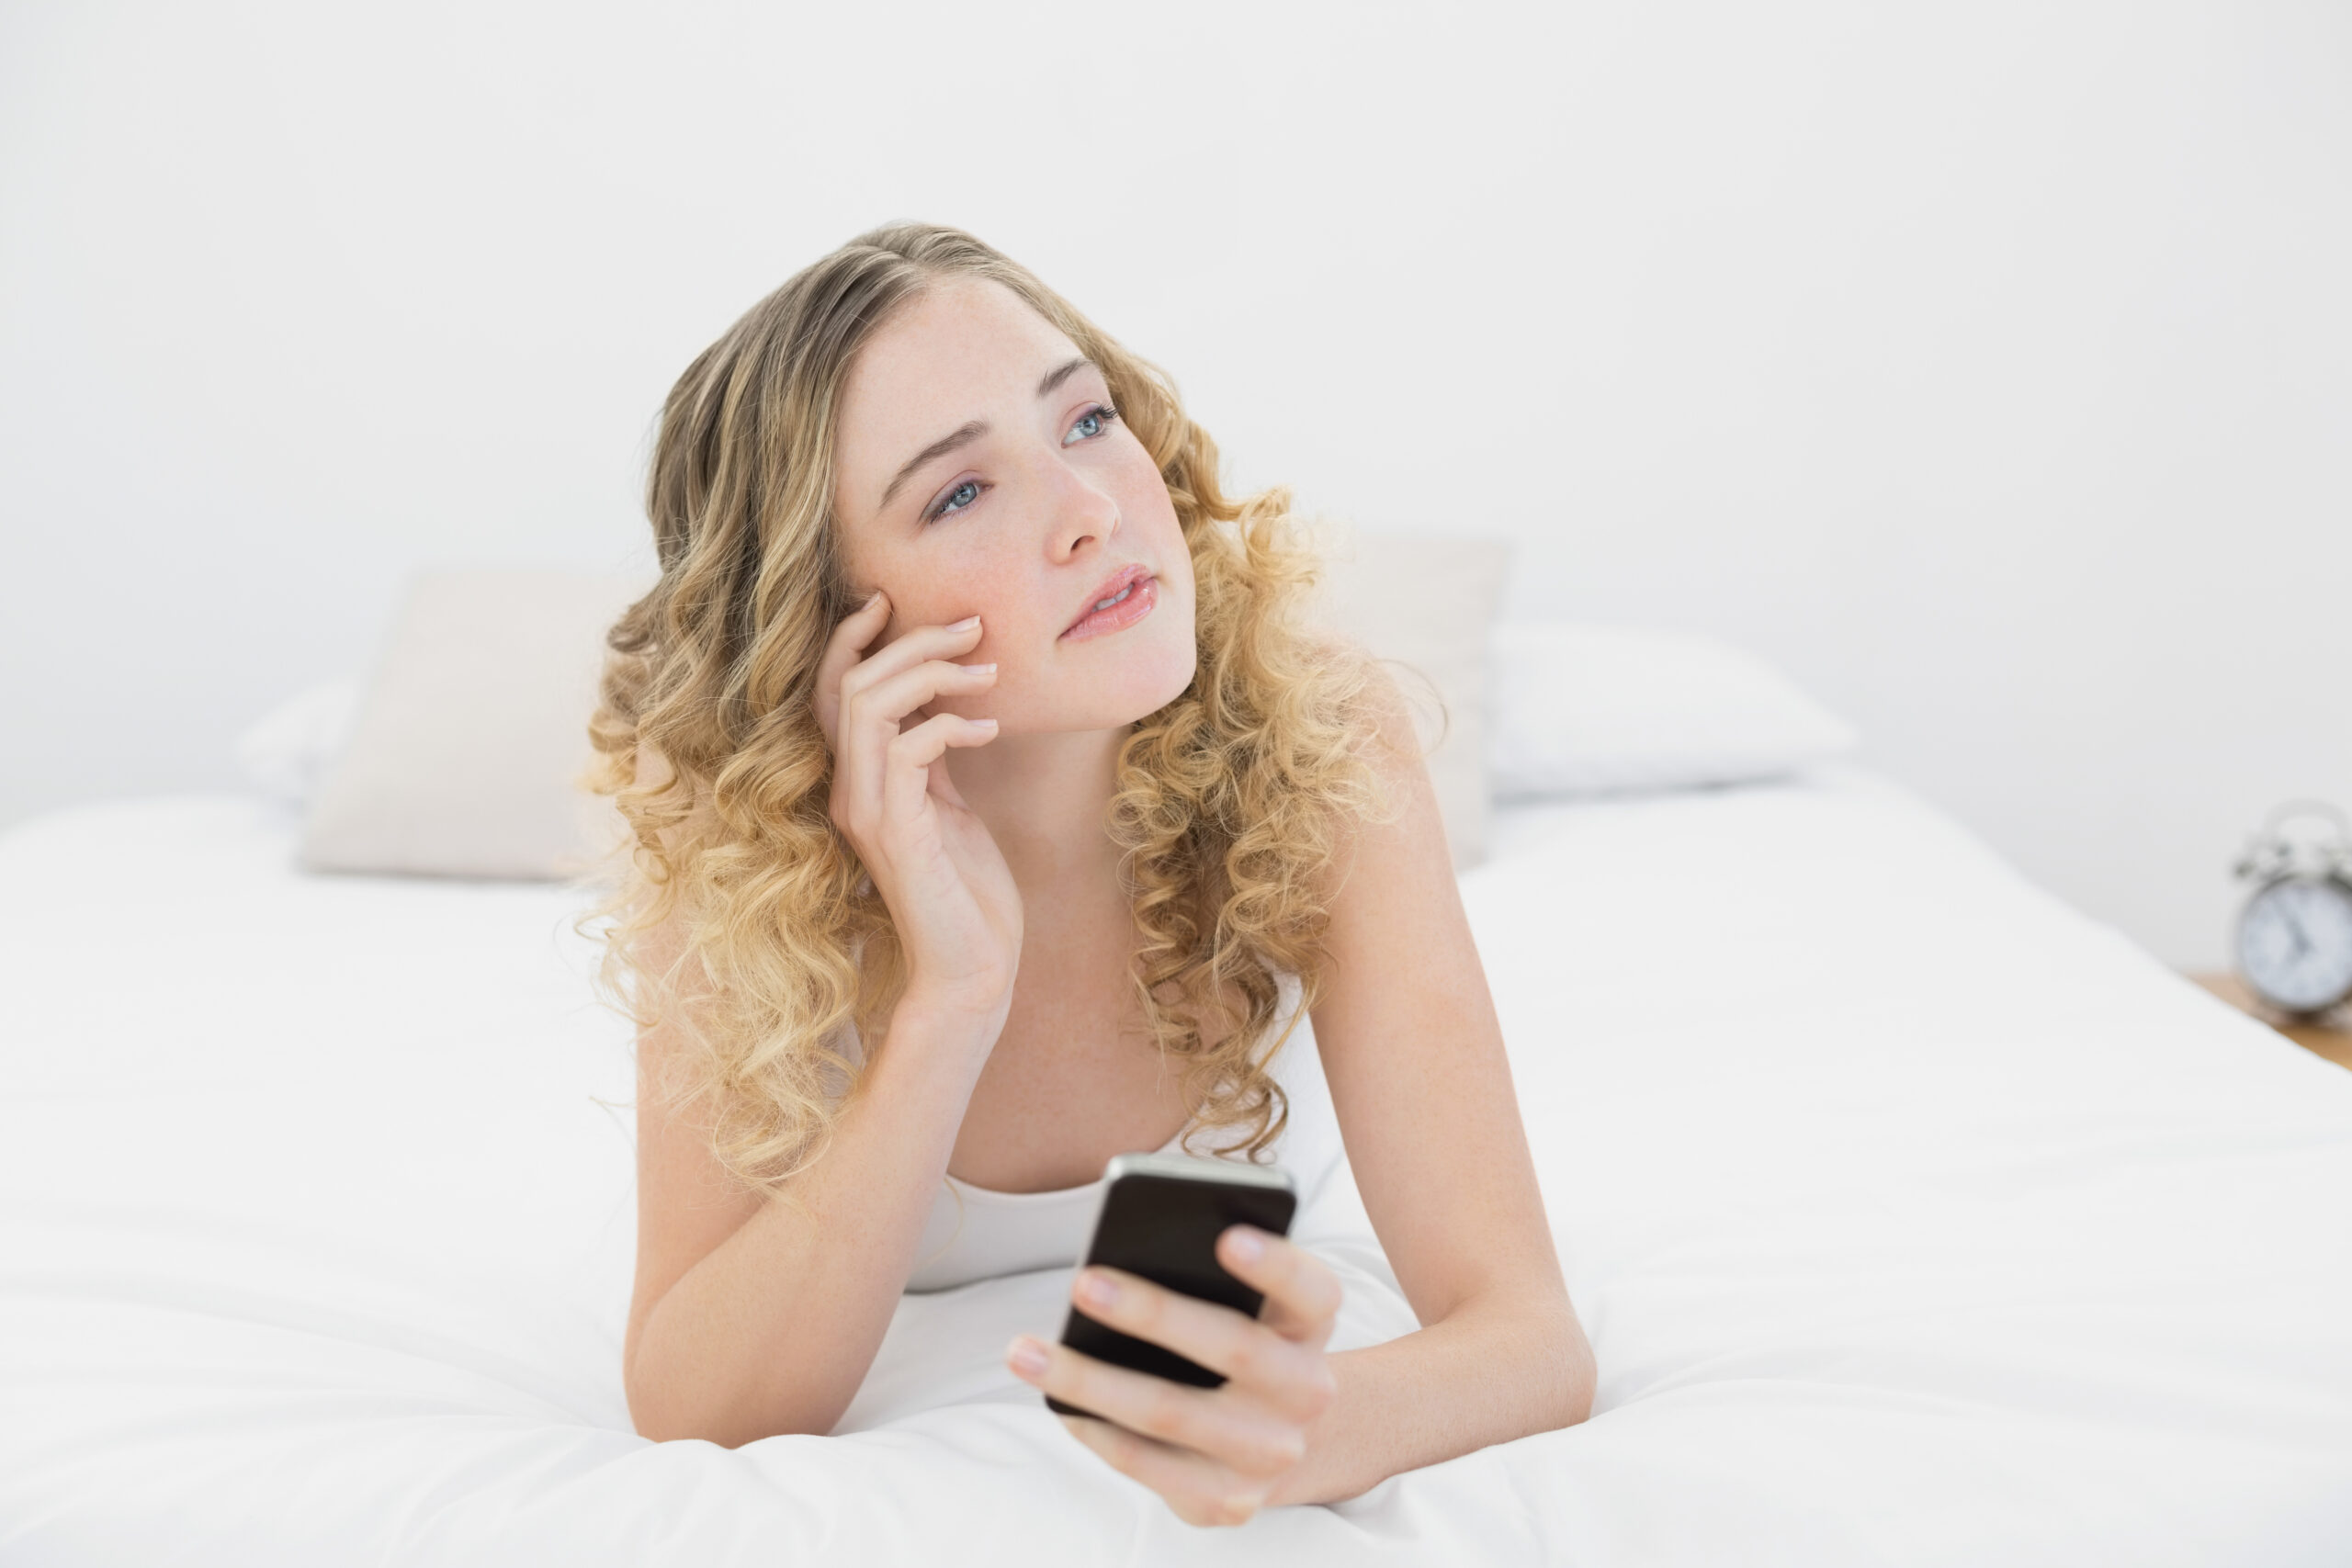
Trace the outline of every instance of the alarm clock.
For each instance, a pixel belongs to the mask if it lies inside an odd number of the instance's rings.
[[[2238,918],[2233,948],[2240,978],[2259,999],[2281,1013],[2305,1020],[2318,1017],[2352,997],[2352,828],[2342,812],[2323,802],[2291,802],[2276,809],[2233,868],[2236,877],[2256,884]],[[2331,818],[2337,830],[2332,842],[2298,841],[2278,831],[2282,823],[2301,814]]]

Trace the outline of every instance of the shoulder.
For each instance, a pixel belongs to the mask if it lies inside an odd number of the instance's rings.
[[[1370,773],[1375,790],[1385,798],[1385,811],[1374,810],[1374,816],[1412,815],[1414,795],[1430,790],[1421,720],[1412,698],[1384,660],[1336,632],[1321,634],[1315,646],[1319,661],[1343,674],[1341,716],[1351,750]]]
[[[1374,745],[1371,756],[1387,777],[1428,781],[1424,754],[1413,707],[1400,684],[1382,662],[1367,654],[1363,656],[1363,683],[1356,704]]]
[[[1384,663],[1353,643],[1333,636],[1325,646],[1326,657],[1354,665],[1346,713],[1350,744],[1363,770],[1369,796],[1358,808],[1340,813],[1325,890],[1332,909],[1396,893],[1404,887],[1452,889],[1453,869],[1437,798],[1430,776],[1419,718],[1410,696]]]
[[[1352,637],[1326,625],[1312,625],[1300,634],[1300,648],[1306,662],[1344,696],[1340,705],[1342,719],[1364,738],[1383,742],[1382,761],[1391,766],[1406,759],[1419,761],[1420,749],[1410,701],[1385,661]]]

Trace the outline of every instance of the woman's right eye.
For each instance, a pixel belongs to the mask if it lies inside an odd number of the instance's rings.
[[[967,509],[976,501],[982,488],[979,482],[967,479],[946,493],[926,516],[925,521],[930,522],[948,513]],[[968,491],[972,497],[959,505],[948,504]]]

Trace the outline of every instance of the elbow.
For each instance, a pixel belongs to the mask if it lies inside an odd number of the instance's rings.
[[[1490,1353],[1513,1369],[1512,1382],[1521,1437],[1576,1426],[1591,1418],[1599,1373],[1595,1352],[1565,1291],[1556,1286],[1531,1288],[1512,1296],[1486,1297],[1475,1310],[1488,1325]]]
[[[1591,1418],[1598,1381],[1597,1359],[1589,1338],[1564,1290],[1552,1302],[1546,1314],[1544,1340],[1552,1364],[1558,1370],[1553,1383],[1553,1430],[1578,1425]]]
[[[1572,1313],[1568,1314],[1567,1333],[1569,1338],[1564,1416],[1557,1425],[1562,1427],[1580,1425],[1591,1417],[1596,1393],[1598,1377],[1597,1358],[1588,1337]]]
[[[635,1388],[627,1391],[632,1428],[638,1435],[652,1442],[699,1439],[712,1441],[728,1448],[740,1446],[739,1441],[729,1440],[706,1419],[697,1418],[697,1412],[676,1407]]]
[[[637,1435],[654,1442],[701,1440],[731,1450],[768,1437],[789,1435],[829,1435],[832,1425],[813,1419],[759,1419],[736,1411],[681,1407],[632,1393],[628,1400],[632,1427]]]
[[[679,1380],[647,1371],[641,1340],[633,1333],[624,1351],[622,1371],[625,1399],[632,1429],[639,1436],[656,1442],[708,1437],[692,1411],[682,1408],[674,1396]]]
[[[692,1397],[693,1391],[681,1388],[682,1380],[645,1370],[632,1361],[624,1367],[624,1392],[633,1431],[650,1441],[703,1440],[731,1450],[767,1437],[788,1435],[829,1436],[846,1408],[824,1410],[814,1406],[760,1406],[736,1401]]]
[[[632,1429],[639,1436],[655,1442],[710,1437],[706,1425],[694,1419],[694,1412],[678,1408],[674,1401],[665,1398],[659,1380],[649,1380],[639,1373],[633,1360],[624,1368],[624,1391]]]
[[[1591,1343],[1564,1292],[1545,1301],[1535,1315],[1532,1363],[1551,1374],[1531,1380],[1532,1391],[1538,1390],[1540,1430],[1555,1430],[1579,1425],[1591,1417],[1598,1382],[1597,1359]]]

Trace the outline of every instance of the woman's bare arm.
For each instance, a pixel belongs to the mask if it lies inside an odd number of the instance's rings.
[[[1374,1346],[1327,1353],[1342,1288],[1327,1263],[1283,1237],[1263,1237],[1255,1258],[1232,1249],[1244,1226],[1219,1238],[1220,1262],[1267,1296],[1257,1321],[1117,1270],[1081,1269],[1073,1282],[1073,1303],[1117,1329],[1176,1351],[1227,1375],[1216,1390],[1185,1389],[1024,1337],[1008,1348],[1008,1364],[1034,1386],[1102,1418],[1065,1418],[1074,1437],[1197,1524],[1239,1524],[1261,1506],[1351,1499],[1395,1473],[1588,1418],[1598,1369],[1562,1280],[1494,1009],[1453,870],[1437,803],[1402,696],[1384,675],[1373,691],[1382,742],[1374,750],[1405,796],[1396,820],[1364,822],[1340,860],[1325,949],[1332,967],[1313,1014],[1315,1038],[1367,1212],[1422,1328]],[[1107,1303],[1082,1295],[1087,1278],[1101,1272],[1117,1292]]]
[[[1564,1283],[1509,1068],[1501,1030],[1453,870],[1435,796],[1418,750],[1408,709],[1385,676],[1374,687],[1383,736],[1406,807],[1399,820],[1363,827],[1334,900],[1327,943],[1333,972],[1312,1021],[1365,1209],[1422,1329],[1384,1344],[1331,1356],[1339,1391],[1310,1437],[1307,1459],[1276,1493],[1275,1502],[1325,1501],[1355,1495],[1390,1474],[1589,1417],[1598,1375],[1592,1350]]]
[[[650,1030],[640,1043],[639,1249],[635,1290],[625,1348],[625,1388],[635,1429],[651,1438],[702,1438],[730,1448],[770,1434],[830,1432],[856,1393],[890,1321],[986,1052],[981,1037],[997,1024],[910,995],[894,1014],[888,1038],[860,1095],[841,1113],[830,1152],[789,1186],[801,1209],[735,1184],[709,1151],[702,1129],[655,1103],[652,1075],[673,1041]]]
[[[1022,912],[1018,889],[985,824],[965,805],[942,761],[948,748],[986,745],[996,724],[940,713],[903,729],[900,724],[945,690],[983,691],[994,681],[995,665],[959,665],[942,656],[969,649],[980,634],[978,615],[952,626],[920,626],[881,643],[890,604],[880,591],[835,627],[818,670],[812,706],[835,758],[829,812],[880,891],[908,956],[909,983],[859,1092],[834,1120],[828,1149],[777,1197],[750,1192],[732,1181],[708,1150],[705,1130],[664,1110],[654,1089],[677,1042],[657,1027],[640,1037],[639,1264],[623,1365],[636,1429],[650,1438],[700,1437],[729,1447],[777,1433],[829,1433],[855,1394],[888,1325],[979,1074],[1004,1024],[1021,951]],[[674,924],[652,942],[654,966],[668,969],[683,942]],[[668,761],[640,750],[639,778],[671,773]]]

